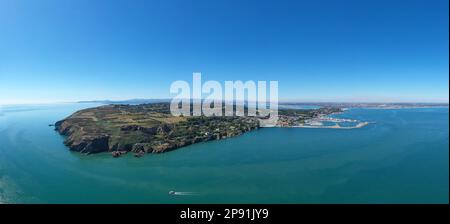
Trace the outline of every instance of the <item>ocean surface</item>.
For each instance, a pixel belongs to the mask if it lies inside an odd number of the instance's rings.
[[[0,203],[449,203],[449,108],[397,109],[393,110],[373,109],[351,109],[338,117],[375,122],[363,128],[346,130],[331,129],[268,128],[251,132],[235,138],[192,145],[169,153],[155,155],[149,154],[137,159],[131,155],[113,159],[109,153],[85,155],[70,151],[63,144],[64,138],[47,125],[64,118],[79,109],[96,106],[95,104],[62,104],[50,105],[4,106],[0,108]],[[187,192],[192,194],[168,195],[168,191]]]

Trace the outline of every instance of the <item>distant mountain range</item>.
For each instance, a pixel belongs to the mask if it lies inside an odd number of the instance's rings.
[[[112,104],[126,104],[135,105],[153,103],[157,103],[170,102],[170,99],[130,99],[128,100],[115,101],[111,100],[103,100],[85,101],[80,101],[77,103],[93,103]]]

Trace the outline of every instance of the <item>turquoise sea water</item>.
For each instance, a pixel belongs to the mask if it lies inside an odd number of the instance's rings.
[[[234,138],[189,146],[172,152],[135,158],[131,155],[116,159],[106,153],[86,156],[68,150],[62,143],[64,139],[48,125],[69,115],[78,109],[95,106],[91,104],[65,104],[40,106],[8,106],[0,109],[0,203],[7,203],[449,203],[449,108],[381,110],[373,109],[353,109],[337,116],[341,117],[376,122],[360,129],[343,130],[329,129],[273,128],[262,129]],[[197,193],[193,195],[174,196],[167,194],[170,190]]]

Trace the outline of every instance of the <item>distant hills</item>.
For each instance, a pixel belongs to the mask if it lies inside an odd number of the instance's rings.
[[[76,103],[93,103],[112,104],[124,104],[137,105],[141,104],[158,103],[163,103],[170,102],[170,99],[131,99],[127,100],[116,101],[110,100],[103,100],[85,101],[80,101]]]

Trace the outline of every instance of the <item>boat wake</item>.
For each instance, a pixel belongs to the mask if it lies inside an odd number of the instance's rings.
[[[199,193],[195,192],[181,192],[173,191],[169,191],[169,195],[180,196],[192,196],[199,195]]]

